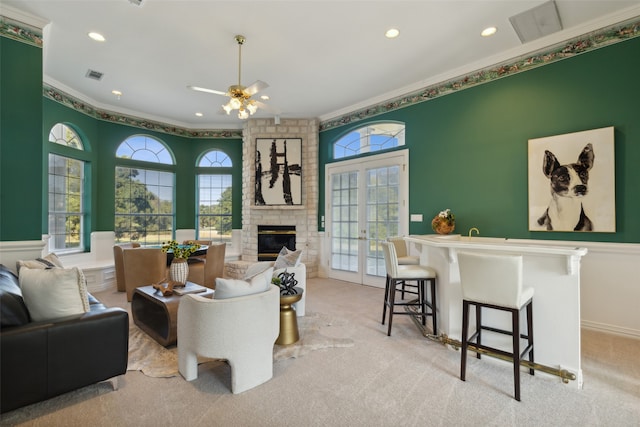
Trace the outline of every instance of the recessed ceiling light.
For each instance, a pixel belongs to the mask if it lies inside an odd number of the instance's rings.
[[[493,27],[488,27],[484,29],[481,33],[481,34],[483,37],[487,37],[493,35],[497,32],[497,28],[492,26]]]
[[[391,39],[395,38],[399,36],[399,30],[395,28],[390,28],[392,29],[388,29],[385,33],[385,37]]]
[[[102,34],[95,32],[91,32],[87,34],[90,38],[96,41],[103,42],[106,40]]]
[[[263,95],[259,97],[263,100],[268,100],[271,98],[267,95]]]
[[[198,117],[203,117],[203,113],[199,112],[197,112],[194,114]]]

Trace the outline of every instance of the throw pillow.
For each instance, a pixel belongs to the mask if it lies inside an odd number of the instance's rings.
[[[259,293],[268,290],[271,285],[271,280],[273,272],[273,268],[271,267],[266,270],[256,275],[248,281],[235,279],[216,278],[216,286],[214,294],[214,299],[225,299]]]
[[[63,268],[62,263],[55,253],[50,253],[44,257],[33,260],[18,260],[16,263],[16,270],[19,272],[22,267],[28,268],[39,269]]]
[[[300,262],[302,254],[302,250],[291,251],[287,247],[283,247],[280,252],[274,264],[274,269],[280,269],[288,267],[293,267],[297,266]]]
[[[24,268],[19,273],[19,280],[25,304],[33,321],[45,321],[72,315],[82,314],[90,310],[85,280],[81,270],[77,267],[69,269],[56,268],[52,269],[34,269]]]
[[[257,262],[249,266],[246,271],[244,276],[244,280],[248,281],[255,276],[263,272],[272,266],[272,262],[268,261],[261,262]]]

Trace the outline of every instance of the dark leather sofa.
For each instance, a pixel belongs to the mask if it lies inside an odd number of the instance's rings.
[[[129,321],[127,311],[120,308],[107,308],[93,296],[89,295],[90,311],[81,315],[60,318],[54,321],[32,322],[23,300],[18,279],[9,269],[0,264],[0,315],[1,319],[0,342],[0,412],[5,412],[40,401],[95,383],[113,378],[126,373],[127,366]]]

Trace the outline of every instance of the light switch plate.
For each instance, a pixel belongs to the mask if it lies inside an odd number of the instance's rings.
[[[410,221],[413,222],[422,222],[423,220],[423,215],[421,214],[411,214],[410,217]]]

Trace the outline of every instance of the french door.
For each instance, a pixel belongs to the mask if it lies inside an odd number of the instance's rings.
[[[384,287],[386,274],[384,258],[381,243],[391,236],[406,234],[408,230],[408,150],[402,150],[343,162],[328,164],[326,168],[326,220],[325,233],[328,239],[329,255],[329,276],[336,279],[361,284]]]

